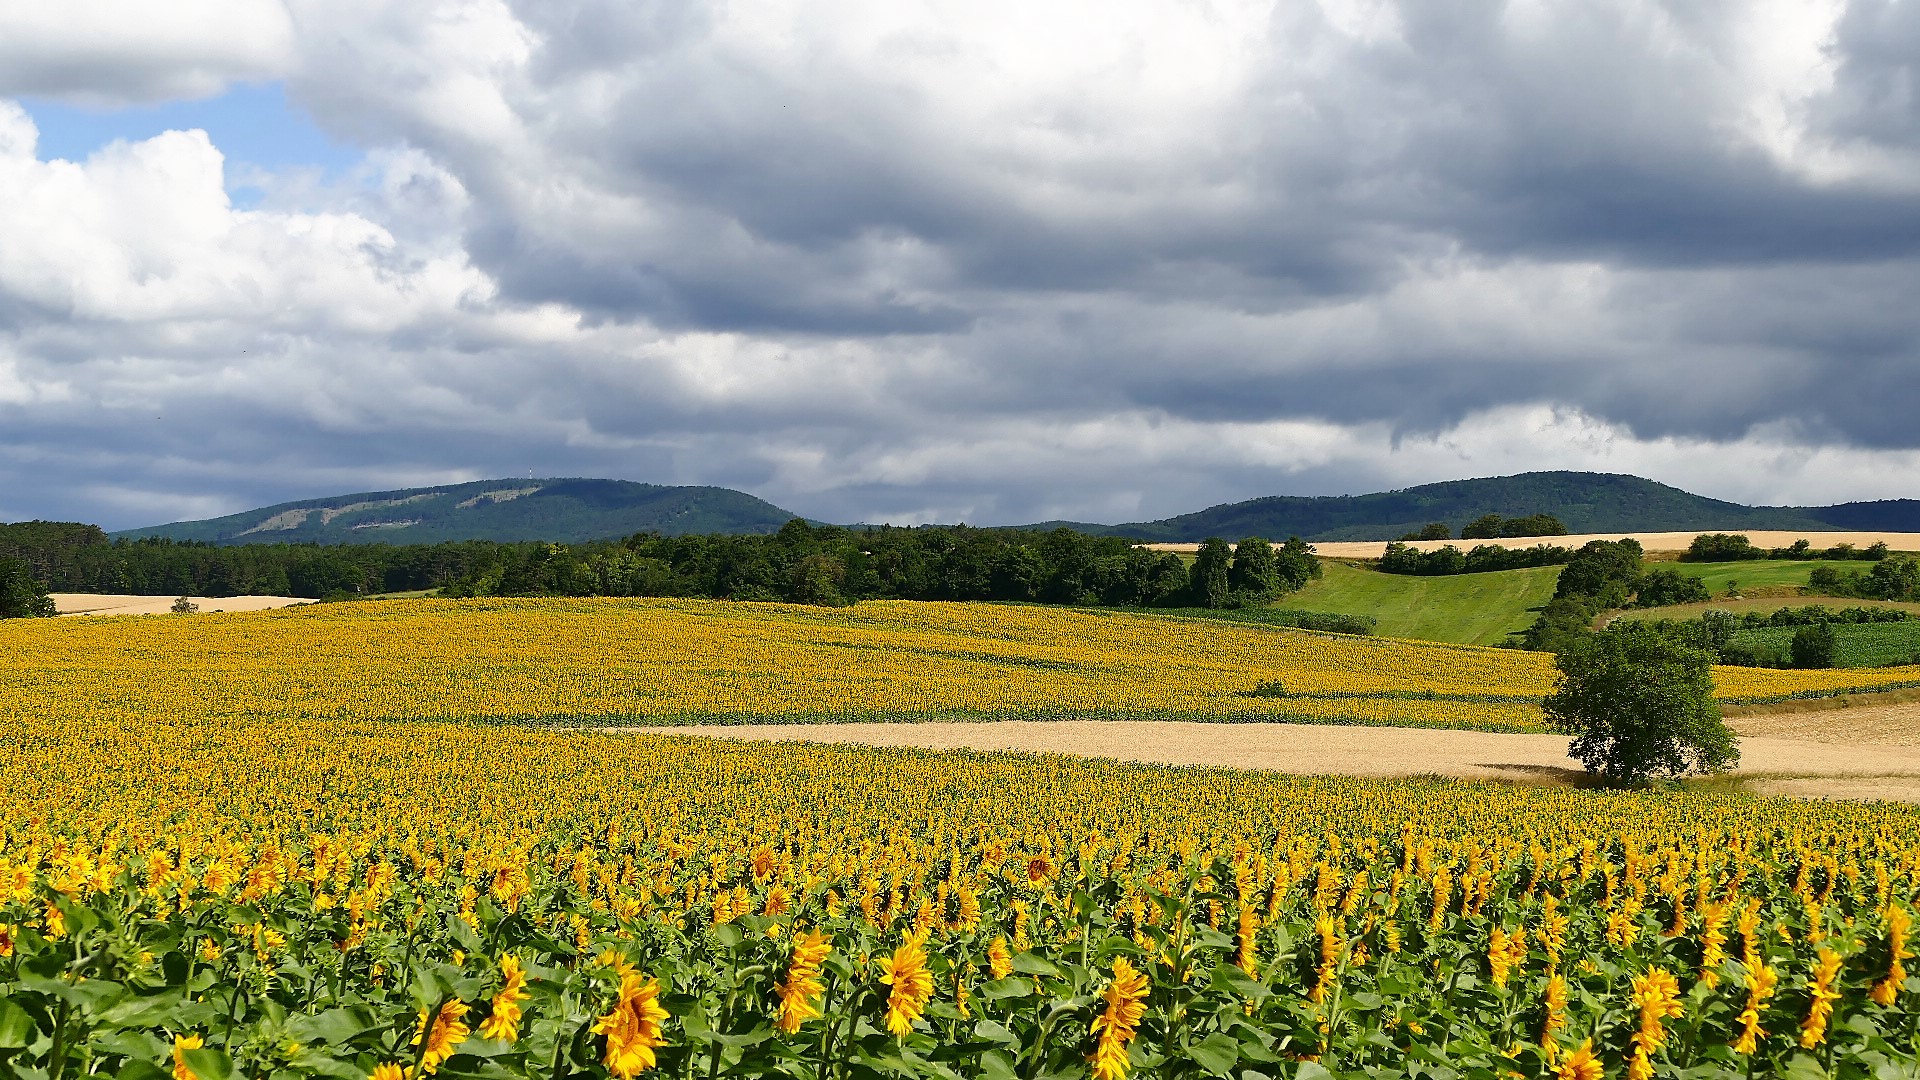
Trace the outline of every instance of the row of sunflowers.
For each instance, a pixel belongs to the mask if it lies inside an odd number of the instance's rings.
[[[1920,862],[1920,814],[1905,808],[1761,800],[1725,793],[1618,793],[1433,781],[1384,781],[1148,767],[1065,758],[770,744],[423,721],[72,713],[49,722],[15,710],[3,730],[10,782],[0,791],[0,1071],[31,1080],[188,1078],[919,1077],[1598,1077],[1901,1076],[1915,1073],[1920,980],[1908,973]]]

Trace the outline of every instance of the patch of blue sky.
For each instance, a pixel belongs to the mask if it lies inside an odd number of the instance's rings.
[[[255,204],[262,193],[256,185],[259,173],[317,172],[322,180],[339,180],[363,159],[362,150],[332,139],[318,128],[305,112],[287,100],[282,83],[237,84],[221,95],[207,99],[105,109],[93,109],[30,97],[21,101],[39,130],[38,155],[43,160],[62,159],[79,161],[116,140],[141,141],[170,130],[204,130],[226,159],[226,178],[230,197],[240,207]]]

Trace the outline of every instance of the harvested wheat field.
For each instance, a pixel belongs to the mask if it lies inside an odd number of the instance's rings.
[[[1521,548],[1544,544],[1576,549],[1593,540],[1637,539],[1648,553],[1685,551],[1696,536],[1706,532],[1723,531],[1738,532],[1749,537],[1752,543],[1763,548],[1784,547],[1804,538],[1819,549],[1845,543],[1864,548],[1883,541],[1893,551],[1920,551],[1920,533],[1888,532],[1811,532],[1751,530],[1695,530],[1691,531],[1587,534],[1536,537],[1427,541],[1407,541],[1409,547],[1428,552],[1449,545],[1464,549],[1480,545]],[[1387,541],[1314,542],[1315,553],[1328,558],[1372,559],[1381,557]],[[1200,549],[1198,543],[1154,543],[1141,546],[1154,550],[1191,553]]]
[[[985,722],[786,724],[672,728],[673,733],[733,739],[1059,753],[1157,764],[1225,766],[1292,773],[1385,777],[1433,775],[1560,784],[1580,783],[1586,774],[1567,754],[1567,737],[1454,730],[1263,723],[1222,724],[1173,721],[1013,721]],[[1754,792],[1816,798],[1877,799],[1920,802],[1920,703],[1740,718],[1731,723],[1741,735],[1742,763],[1734,778]]]
[[[169,613],[177,598],[168,596],[68,593],[52,593],[58,615],[124,615]],[[279,596],[245,595],[226,597],[187,597],[203,613],[257,611],[314,603],[311,599]]]

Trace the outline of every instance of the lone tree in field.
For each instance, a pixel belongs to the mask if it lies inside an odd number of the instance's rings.
[[[0,618],[39,617],[50,617],[56,614],[54,603],[35,578],[29,565],[23,560],[0,557]]]
[[[1651,779],[1723,771],[1739,762],[1738,746],[1713,697],[1712,654],[1645,623],[1627,623],[1605,632],[1574,639],[1555,659],[1561,676],[1557,689],[1543,704],[1548,720],[1558,730],[1574,736],[1569,753],[1611,785],[1639,784]]]

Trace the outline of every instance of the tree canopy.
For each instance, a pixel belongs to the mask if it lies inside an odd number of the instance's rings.
[[[0,618],[50,617],[56,614],[55,606],[25,560],[0,556]]]
[[[1634,784],[1657,778],[1721,771],[1738,763],[1739,749],[1713,697],[1712,654],[1654,626],[1629,622],[1607,632],[1583,636],[1569,643],[1555,659],[1561,677],[1556,691],[1543,704],[1548,720],[1558,730],[1573,736],[1569,754],[1611,784]]]

